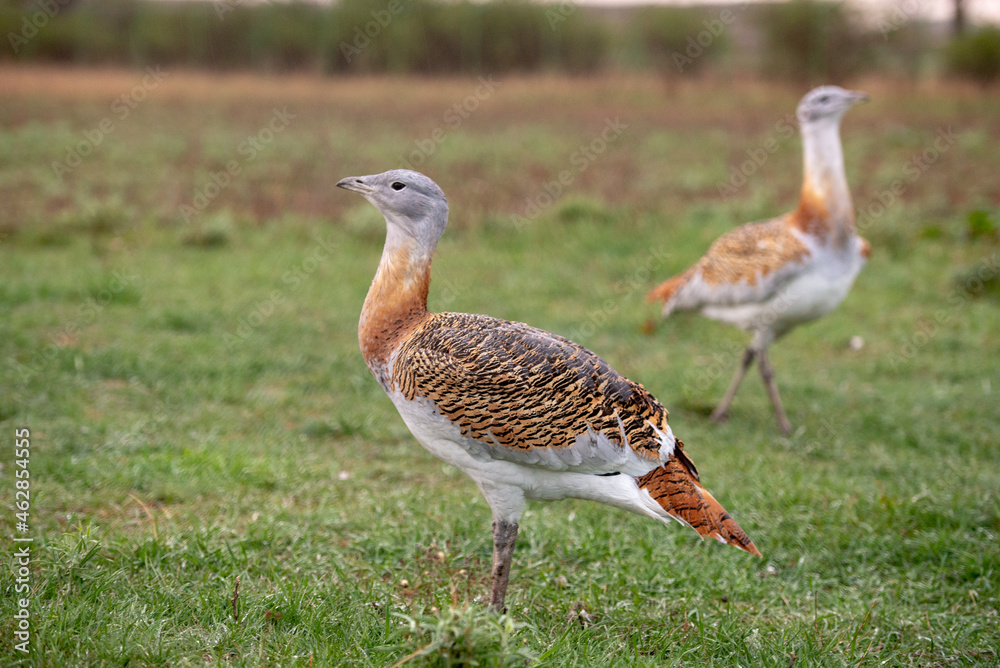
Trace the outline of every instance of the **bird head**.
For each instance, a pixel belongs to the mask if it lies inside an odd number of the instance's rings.
[[[847,90],[837,86],[822,86],[812,90],[803,97],[797,109],[797,116],[801,124],[813,123],[827,120],[837,123],[848,109],[860,102],[869,100],[869,96],[864,92]]]
[[[336,183],[338,187],[359,193],[380,211],[390,226],[396,226],[401,231],[432,250],[446,227],[448,215],[448,204],[445,194],[435,182],[421,173],[404,169],[396,169],[378,174],[345,178]]]

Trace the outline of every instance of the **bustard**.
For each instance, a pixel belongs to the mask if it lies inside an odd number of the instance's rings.
[[[528,500],[591,499],[664,521],[674,518],[705,535],[760,556],[756,546],[725,510],[699,483],[697,470],[670,429],[665,408],[641,386],[623,377],[594,353],[562,337],[523,324],[481,315],[427,312],[432,256],[448,219],[448,203],[442,190],[430,178],[413,171],[398,169],[375,175],[345,178],[336,185],[361,194],[383,214],[388,229],[380,263],[364,303],[359,325],[359,341],[366,363],[417,440],[432,453],[473,478],[492,510],[494,547],[490,604],[502,612],[519,521]]]
[[[845,174],[839,128],[842,115],[855,104],[869,98],[865,93],[824,85],[805,94],[797,108],[803,144],[804,178],[797,210],[767,221],[744,225],[720,237],[694,266],[654,288],[647,297],[651,301],[662,301],[664,317],[675,311],[695,310],[710,318],[735,325],[754,334],[730,385],[711,418],[723,422],[744,375],[756,357],[781,430],[790,434],[791,425],[782,406],[768,352],[769,345],[796,326],[827,314],[843,301],[871,252],[868,242],[856,234],[852,201]]]

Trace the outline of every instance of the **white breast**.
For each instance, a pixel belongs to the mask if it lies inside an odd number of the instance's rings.
[[[798,272],[777,289],[771,297],[763,302],[730,306],[707,306],[701,312],[708,317],[735,325],[749,331],[770,332],[775,338],[795,326],[822,317],[835,309],[846,297],[865,262],[861,252],[861,241],[856,236],[846,249],[831,249],[817,244],[810,238],[803,236],[803,242],[809,246],[811,253],[810,261]]]
[[[645,491],[639,489],[633,476],[645,474],[660,464],[639,459],[630,449],[615,445],[615,460],[625,455],[623,468],[631,471],[619,475],[603,476],[592,473],[587,465],[573,466],[565,462],[582,454],[571,455],[575,448],[565,448],[562,456],[554,449],[546,449],[550,453],[544,462],[531,462],[542,454],[542,449],[525,452],[507,448],[500,454],[491,446],[462,435],[459,427],[435,409],[431,401],[423,399],[409,400],[397,393],[390,393],[390,397],[410,431],[426,449],[437,457],[461,470],[475,481],[496,514],[501,517],[516,518],[523,512],[526,500],[557,500],[567,498],[579,498],[597,501],[666,521],[670,519]],[[608,450],[610,446],[596,445],[594,454]],[[673,434],[664,434],[670,439],[672,452]],[[554,468],[546,467],[545,463],[554,464]]]

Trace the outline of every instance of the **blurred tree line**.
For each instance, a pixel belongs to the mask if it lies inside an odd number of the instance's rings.
[[[606,68],[655,68],[666,76],[681,77],[712,71],[735,72],[804,80],[832,80],[872,71],[915,77],[944,72],[973,78],[986,83],[1000,79],[1000,30],[992,26],[969,30],[950,39],[916,17],[919,0],[904,1],[875,23],[863,23],[844,3],[819,0],[792,0],[786,3],[610,9],[583,8],[571,2],[531,3],[520,0],[496,0],[492,2],[413,0],[343,0],[327,5],[299,2],[249,2],[245,0],[206,0],[199,2],[158,2],[147,0],[0,0],[0,29],[7,42],[0,59],[27,62],[178,66],[227,70],[293,71],[302,70],[323,73],[388,73],[459,74],[547,71],[587,73]]]

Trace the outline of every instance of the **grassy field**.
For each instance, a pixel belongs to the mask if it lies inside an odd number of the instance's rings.
[[[796,202],[801,148],[788,123],[801,89],[756,82],[707,81],[667,86],[652,78],[471,80],[218,78],[181,72],[112,72],[5,69],[0,74],[0,414],[4,538],[32,537],[25,594],[13,555],[0,577],[0,665],[193,665],[888,666],[995,666],[1000,660],[1000,240],[1000,94],[969,88],[854,82],[874,99],[844,119],[845,162],[872,259],[839,311],[776,344],[772,360],[795,433],[780,437],[758,376],[748,378],[725,426],[707,420],[747,339],[739,332],[699,318],[675,318],[652,327],[657,311],[642,300],[648,288],[694,261],[718,235],[740,222],[781,214]],[[381,250],[385,225],[367,202],[333,187],[341,177],[383,171],[403,161],[432,176],[450,197],[452,217],[435,265],[431,308],[479,312],[527,322],[577,339],[661,398],[707,485],[757,542],[763,561],[611,508],[583,502],[532,505],[522,522],[505,617],[482,608],[491,549],[488,508],[471,481],[419,448],[365,367],[356,343],[356,321]],[[30,429],[30,529],[17,530],[15,429]],[[30,654],[16,650],[18,600],[29,597]]]

